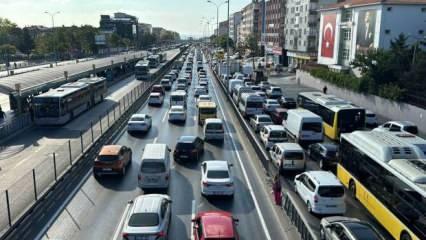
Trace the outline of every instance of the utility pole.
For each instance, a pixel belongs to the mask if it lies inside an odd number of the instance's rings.
[[[229,13],[230,9],[229,4],[230,6],[230,0],[227,0],[227,17],[228,21],[227,34],[226,40],[227,52],[227,70],[226,75],[227,73],[227,78],[229,78],[230,72],[230,55],[229,42],[230,26],[229,27],[230,19],[230,15]]]
[[[55,26],[54,21],[55,14],[56,15],[60,13],[59,11],[53,12],[45,11],[44,13],[49,15],[51,18],[52,28],[52,32],[56,31],[55,30],[54,27]],[[55,63],[57,66],[57,45],[55,35],[54,38],[54,45],[55,59]]]

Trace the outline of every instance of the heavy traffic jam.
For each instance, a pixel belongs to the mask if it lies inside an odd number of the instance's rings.
[[[123,145],[104,145],[94,163],[93,174],[99,179],[115,174],[124,176],[132,162],[140,163],[137,176],[137,185],[144,193],[129,201],[120,230],[122,239],[177,239],[168,233],[173,215],[172,203],[174,199],[168,193],[173,180],[172,166],[198,163],[200,193],[202,198],[208,199],[213,198],[231,202],[236,198],[238,181],[234,177],[234,164],[226,159],[204,159],[207,144],[225,149],[224,142],[229,136],[230,128],[223,116],[223,111],[242,116],[242,124],[246,124],[276,170],[275,184],[285,181],[290,182],[294,188],[285,190],[296,193],[308,212],[319,220],[319,239],[388,239],[415,240],[426,239],[426,140],[419,137],[416,125],[405,121],[390,121],[380,124],[373,112],[346,100],[323,92],[301,92],[296,96],[286,96],[286,89],[270,83],[260,69],[249,75],[243,73],[221,74],[217,72],[219,63],[209,49],[198,46],[189,48],[180,59],[176,60],[171,70],[163,76],[152,75],[150,69],[158,66],[164,56],[150,56],[136,64],[136,79],[144,81],[156,81],[146,102],[151,110],[156,111],[167,105],[166,123],[154,120],[148,112],[140,112],[131,116],[127,124],[127,131],[132,134],[136,132],[146,134],[166,124],[175,128],[183,128],[192,117],[188,109],[195,107],[196,111],[194,120],[201,134],[185,134],[177,138],[173,146],[158,141],[144,145],[141,159],[132,159],[132,152],[140,150]],[[200,211],[191,216],[191,239],[253,239],[239,234],[239,221],[232,211]],[[357,201],[370,216],[369,220],[347,216],[347,198]],[[230,106],[224,109],[218,101],[216,91],[226,93]],[[281,206],[285,193],[281,189],[277,195],[271,194],[271,201]]]

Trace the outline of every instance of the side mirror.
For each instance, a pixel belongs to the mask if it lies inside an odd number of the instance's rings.
[[[170,199],[166,201],[169,203],[171,203],[174,202]]]
[[[168,151],[171,152],[171,150],[172,149],[168,148]]]
[[[133,200],[129,200],[128,203],[129,204],[133,204],[135,202]]]
[[[229,167],[233,167],[233,164],[231,163],[228,164]]]

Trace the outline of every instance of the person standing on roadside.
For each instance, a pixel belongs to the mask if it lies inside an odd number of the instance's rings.
[[[272,187],[274,198],[275,204],[279,206],[281,206],[282,197],[281,196],[282,192],[281,194],[282,189],[281,186],[281,182],[279,173],[275,175],[273,179]]]
[[[6,114],[5,113],[2,109],[0,105],[0,120],[2,120],[6,118]]]
[[[327,94],[327,91],[328,89],[326,85],[323,87],[323,93],[326,94]]]

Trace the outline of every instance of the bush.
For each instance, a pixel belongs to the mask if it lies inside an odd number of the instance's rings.
[[[309,71],[311,75],[315,77],[331,83],[339,87],[352,90],[358,92],[360,92],[362,88],[361,87],[362,80],[352,75],[347,74],[343,73],[339,73],[330,71],[328,69],[322,68],[316,68],[314,69],[310,69]]]
[[[402,100],[403,96],[405,92],[405,89],[400,88],[398,85],[391,83],[387,84],[385,84],[379,87],[378,93],[380,97],[386,98],[391,100],[398,101]]]

